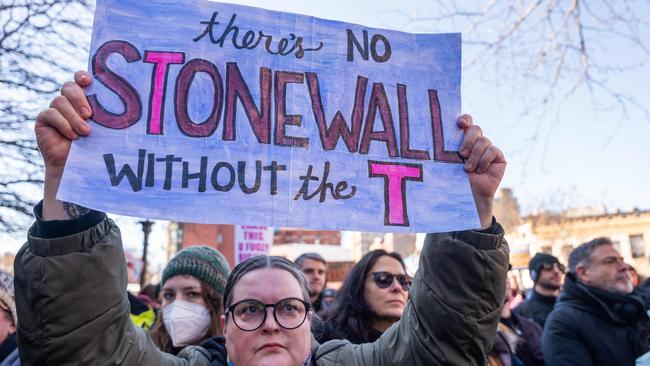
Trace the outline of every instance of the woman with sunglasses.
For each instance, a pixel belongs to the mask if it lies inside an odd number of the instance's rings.
[[[502,154],[465,115],[459,118],[458,125],[465,132],[459,154],[464,158],[482,229],[427,235],[419,266],[410,290],[410,297],[400,320],[383,333],[375,342],[358,346],[344,340],[334,340],[320,345],[311,337],[309,294],[304,276],[296,266],[286,260],[267,258],[247,261],[236,266],[227,281],[224,291],[224,313],[221,319],[230,361],[236,366],[286,365],[349,366],[394,365],[402,366],[447,364],[462,365],[483,365],[493,340],[505,291],[508,251],[501,226],[492,217],[493,198],[504,172],[506,164]],[[28,241],[17,254],[15,264],[19,346],[23,363],[32,365],[182,365],[186,366],[225,365],[202,347],[188,346],[175,356],[161,352],[143,330],[134,326],[130,320],[126,290],[126,267],[119,228],[105,214],[57,200],[56,194],[72,139],[90,134],[90,129],[78,111],[90,109],[80,85],[90,85],[88,73],[78,72],[75,83],[68,83],[49,109],[40,114],[35,126],[36,139],[45,163],[44,198],[35,208],[36,223],[28,232]]]
[[[412,278],[406,274],[405,265],[399,253],[389,253],[383,250],[374,250],[363,256],[360,261],[355,264],[346,277],[338,293],[336,305],[323,316],[322,322],[314,321],[314,334],[319,343],[335,339],[346,339],[356,344],[373,342],[379,338],[383,332],[400,319],[408,298],[408,291],[412,282]]]

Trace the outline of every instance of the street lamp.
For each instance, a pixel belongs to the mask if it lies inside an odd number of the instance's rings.
[[[153,222],[147,219],[147,220],[138,222],[142,225],[142,230],[144,234],[143,248],[142,263],[142,268],[140,282],[140,289],[143,290],[145,283],[145,279],[147,268],[147,258],[148,240],[152,225],[155,223]]]

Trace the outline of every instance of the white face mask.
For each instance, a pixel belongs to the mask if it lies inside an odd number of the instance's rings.
[[[208,310],[205,306],[180,300],[176,300],[162,308],[165,328],[170,336],[174,347],[179,347],[187,345],[191,342],[197,340],[205,334],[209,327],[211,318]]]

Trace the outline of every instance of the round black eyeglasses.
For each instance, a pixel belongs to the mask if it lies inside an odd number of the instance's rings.
[[[253,331],[261,327],[266,320],[267,314],[266,308],[270,307],[273,308],[273,315],[276,322],[280,327],[290,330],[300,327],[304,322],[312,304],[297,298],[285,298],[274,304],[265,304],[257,300],[251,299],[245,299],[238,302],[227,307],[225,315],[232,314],[232,318],[236,326],[243,331]]]

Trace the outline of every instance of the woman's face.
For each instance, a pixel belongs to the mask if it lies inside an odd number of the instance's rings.
[[[237,327],[232,318],[234,314],[222,315],[223,326],[229,357],[236,366],[247,366],[302,365],[309,355],[311,342],[310,316],[296,329],[285,329],[279,326],[274,318],[272,307],[267,307],[266,312],[266,318],[264,322],[258,329],[251,331],[244,331]],[[303,292],[299,283],[293,275],[285,270],[273,268],[265,268],[252,271],[244,275],[234,287],[231,305],[245,299],[254,299],[266,304],[274,304],[281,300],[288,298],[304,299]]]
[[[188,275],[177,275],[168,279],[165,283],[162,289],[162,307],[163,307],[177,300],[182,300],[188,302],[207,306],[204,299],[200,280],[194,276]]]
[[[378,272],[387,272],[394,275],[401,274],[405,274],[405,270],[397,259],[385,255],[380,257],[372,267],[365,279],[364,288],[364,297],[369,309],[380,318],[397,320],[401,318],[408,296],[408,292],[398,283],[397,279],[393,279],[392,284],[387,288],[380,288],[376,283],[372,274]]]

